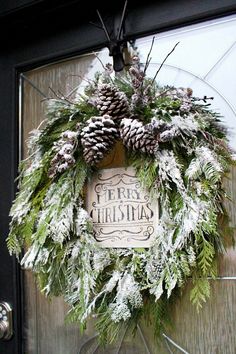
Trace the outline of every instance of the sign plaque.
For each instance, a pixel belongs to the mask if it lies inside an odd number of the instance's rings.
[[[126,248],[146,247],[150,247],[153,240],[158,219],[158,204],[151,201],[149,195],[141,188],[140,183],[135,175],[135,170],[131,167],[126,168],[115,168],[99,170],[98,174],[94,176],[91,182],[88,186],[87,197],[87,209],[93,221],[95,233],[95,237],[102,247]]]

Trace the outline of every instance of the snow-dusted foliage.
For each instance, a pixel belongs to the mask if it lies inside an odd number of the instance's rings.
[[[193,284],[190,300],[199,307],[209,295],[208,277],[215,276],[215,257],[223,248],[224,239],[220,230],[219,219],[226,216],[223,204],[224,191],[222,181],[232,163],[231,152],[227,144],[226,132],[217,114],[209,110],[208,99],[204,96],[203,104],[199,98],[194,98],[191,88],[158,87],[154,80],[146,77],[146,71],[149,61],[142,67],[138,57],[134,55],[132,67],[121,77],[114,77],[111,68],[106,67],[105,74],[98,74],[75,102],[59,99],[47,101],[47,117],[40,128],[32,132],[28,141],[29,157],[20,164],[19,189],[10,211],[11,221],[8,242],[9,253],[19,256],[24,251],[21,263],[22,267],[32,270],[38,277],[40,289],[47,295],[62,295],[71,307],[69,318],[84,325],[91,316],[95,316],[100,336],[108,341],[108,337],[114,339],[121,325],[138,321],[150,308],[159,331],[164,319],[164,306],[173,293],[191,277]],[[92,220],[85,207],[85,187],[89,188],[89,179],[98,168],[97,164],[117,141],[124,143],[126,163],[134,167],[141,184],[159,205],[160,214],[152,247],[135,249],[102,248],[95,240]]]

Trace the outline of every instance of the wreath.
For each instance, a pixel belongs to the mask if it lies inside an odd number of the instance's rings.
[[[232,152],[228,144],[227,133],[218,113],[211,110],[208,97],[199,98],[193,96],[192,88],[159,87],[155,79],[147,77],[148,62],[142,66],[136,53],[129,68],[123,75],[115,76],[109,63],[88,83],[79,98],[73,102],[61,97],[47,100],[47,116],[40,128],[31,132],[28,142],[29,156],[19,164],[19,188],[10,212],[11,220],[7,243],[10,254],[16,254],[24,269],[30,269],[36,274],[40,290],[47,296],[63,296],[66,302],[70,304],[69,319],[79,323],[84,328],[88,319],[92,316],[96,317],[96,327],[103,342],[107,343],[115,340],[122,325],[136,327],[139,320],[144,317],[152,322],[157,334],[162,331],[171,299],[190,281],[192,285],[190,296],[193,304],[200,308],[210,294],[209,278],[217,276],[216,261],[218,254],[224,250],[225,236],[222,225],[227,216],[223,201],[226,195],[223,185],[223,179],[233,163]],[[94,237],[93,221],[84,206],[85,186],[97,170],[99,164],[118,140],[125,149],[126,165],[134,168],[141,185],[160,206],[160,214],[152,246],[148,248],[102,248]]]

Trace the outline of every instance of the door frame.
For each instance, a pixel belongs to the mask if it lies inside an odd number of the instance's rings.
[[[9,218],[9,211],[17,189],[15,180],[17,173],[19,158],[19,128],[19,81],[20,73],[37,67],[102,48],[106,46],[106,38],[104,32],[89,23],[90,21],[97,22],[96,7],[92,4],[85,4],[86,8],[83,12],[79,12],[81,1],[68,0],[52,1],[54,7],[45,0],[28,1],[28,5],[16,8],[2,14],[0,4],[0,27],[1,33],[7,33],[11,29],[14,35],[9,34],[8,39],[2,37],[0,41],[1,45],[0,64],[0,152],[0,243],[0,257],[1,261],[0,274],[0,301],[6,301],[10,303],[13,309],[14,327],[14,335],[10,341],[0,341],[0,351],[6,354],[23,354],[25,338],[24,327],[24,309],[23,274],[16,259],[8,254],[5,240],[8,234]],[[232,14],[236,12],[236,0],[225,0],[223,5],[221,0],[201,0],[197,2],[193,0],[181,0],[177,2],[170,0],[156,2],[147,0],[144,5],[138,5],[132,0],[128,3],[125,31],[127,39],[133,39],[186,25]],[[99,8],[110,28],[116,31],[124,1],[117,1],[115,7],[108,8],[105,1],[100,1]]]

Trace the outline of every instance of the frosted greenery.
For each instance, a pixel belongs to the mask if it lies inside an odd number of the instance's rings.
[[[169,305],[188,281],[192,282],[191,301],[199,309],[210,295],[209,277],[217,276],[216,258],[224,249],[225,236],[219,221],[227,217],[223,203],[226,196],[222,183],[224,177],[233,163],[227,141],[225,128],[221,124],[220,117],[210,109],[209,104],[195,98],[190,88],[158,87],[152,79],[147,78],[137,56],[134,56],[131,68],[121,77],[111,78],[110,72],[98,73],[93,81],[86,88],[83,96],[73,102],[63,99],[48,100],[48,108],[43,127],[31,133],[28,143],[29,157],[21,163],[19,171],[19,189],[10,211],[11,221],[7,243],[10,254],[17,256],[23,268],[31,269],[36,275],[40,289],[47,296],[62,296],[71,306],[67,320],[78,322],[83,330],[90,316],[95,316],[101,340],[106,343],[116,339],[122,326],[135,326],[142,317],[153,325],[157,336],[166,324]],[[152,150],[148,149],[148,141],[140,141],[145,147],[139,150],[139,139],[135,138],[135,145],[125,139],[127,164],[133,166],[142,185],[160,205],[160,216],[153,246],[145,249],[113,249],[101,248],[94,239],[93,224],[84,206],[85,185],[98,167],[85,163],[81,141],[81,133],[90,119],[103,115],[97,108],[98,87],[108,82],[129,104],[129,111],[123,121],[116,116],[115,124],[118,132],[121,126],[132,136],[132,130],[145,132],[144,138],[152,136]]]

